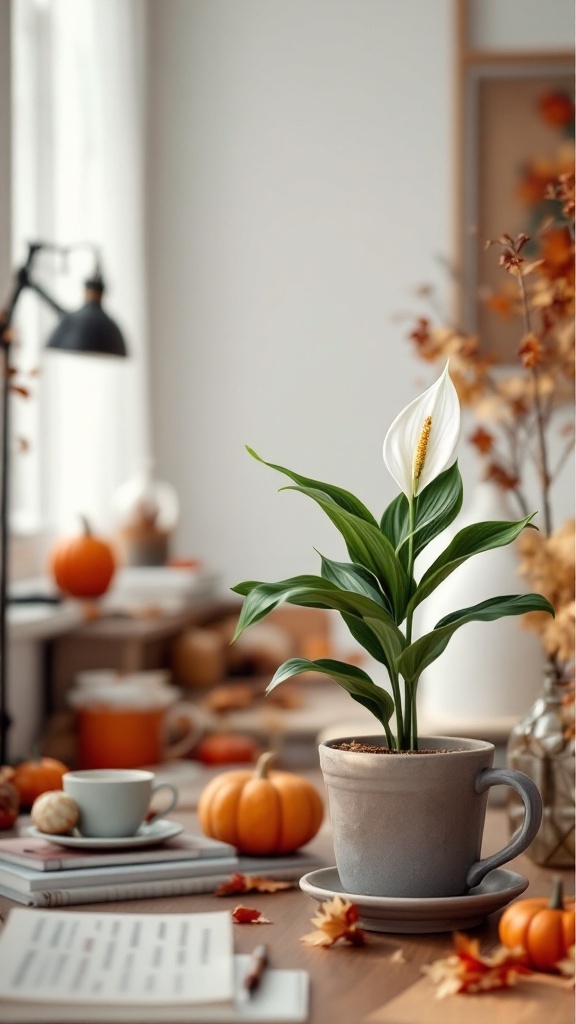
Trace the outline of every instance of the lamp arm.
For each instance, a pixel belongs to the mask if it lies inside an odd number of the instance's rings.
[[[37,253],[42,250],[51,249],[58,251],[66,251],[57,246],[45,243],[35,242],[29,244],[28,253],[25,263],[16,270],[13,289],[6,305],[0,313],[0,344],[6,345],[10,342],[7,330],[11,323],[15,307],[22,292],[27,288],[34,291],[62,318],[68,311],[63,307],[40,285],[29,275]]]
[[[34,291],[61,317],[70,312],[63,307],[41,286],[36,282],[28,278],[27,286]]]

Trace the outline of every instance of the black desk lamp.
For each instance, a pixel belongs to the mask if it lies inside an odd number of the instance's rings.
[[[93,355],[126,357],[128,353],[120,330],[102,309],[101,302],[104,286],[95,248],[92,244],[64,247],[50,243],[30,242],[26,262],[16,271],[13,288],[5,308],[0,311],[0,328],[2,427],[1,473],[0,488],[0,766],[8,760],[7,737],[10,721],[7,706],[7,640],[6,629],[8,574],[7,567],[9,488],[9,396],[12,371],[10,326],[18,299],[25,289],[32,289],[60,316],[60,321],[47,343],[47,349]],[[72,249],[89,247],[96,255],[95,272],[85,284],[85,304],[76,312],[68,312],[31,277],[34,261],[40,251],[51,251],[66,256]]]

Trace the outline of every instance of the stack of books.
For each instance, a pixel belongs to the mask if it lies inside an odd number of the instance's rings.
[[[69,848],[38,838],[15,837],[0,839],[0,895],[29,906],[49,907],[212,892],[235,873],[263,876],[280,880],[297,880],[308,871],[323,865],[318,857],[303,850],[287,856],[271,857],[248,857],[240,855],[233,846],[190,832],[183,832],[160,845],[122,850],[118,849],[89,851]]]

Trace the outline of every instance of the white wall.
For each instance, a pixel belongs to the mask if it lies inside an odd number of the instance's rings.
[[[529,0],[468,0],[470,43],[473,49],[511,52],[526,51],[535,52],[546,51],[571,51],[574,46],[574,0]]]
[[[176,486],[182,504],[177,553],[201,556],[221,572],[225,586],[246,578],[273,579],[318,568],[314,547],[335,558],[344,554],[336,532],[307,497],[276,491],[284,479],[254,461],[243,451],[246,442],[268,459],[354,490],[378,515],[396,491],[381,461],[382,437],[394,416],[432,377],[412,355],[404,324],[394,322],[397,311],[414,308],[413,289],[423,281],[446,282],[435,257],[450,254],[453,210],[452,0],[195,0],[151,0],[150,7],[150,139],[148,161],[151,347],[155,442],[158,472]]]
[[[0,0],[0,306],[7,300],[10,285],[11,267],[11,215],[10,211],[11,187],[11,128],[10,124],[11,102],[11,89],[10,16],[11,12],[9,0]]]
[[[221,572],[224,587],[245,578],[275,579],[318,568],[314,547],[335,558],[344,553],[335,529],[306,497],[277,491],[285,479],[253,461],[243,450],[247,442],[269,460],[352,489],[378,514],[396,492],[381,460],[381,441],[392,418],[433,376],[414,356],[398,311],[420,309],[413,292],[424,281],[438,282],[450,302],[449,285],[437,259],[453,252],[455,4],[445,0],[148,0],[149,32],[148,248],[153,432],[158,473],[176,486],[183,508],[174,553],[199,556]],[[573,0],[471,0],[470,26],[473,46],[512,50],[573,48]],[[573,511],[572,466],[555,497],[559,520]],[[478,470],[470,445],[462,445],[460,459],[469,501]]]

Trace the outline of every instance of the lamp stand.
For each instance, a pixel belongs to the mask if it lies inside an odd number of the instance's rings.
[[[62,319],[48,343],[48,348],[76,353],[126,357],[127,350],[120,330],[101,308],[100,302],[104,288],[97,259],[95,277],[89,281],[85,305],[77,312],[71,313],[61,307],[43,287],[30,276],[35,256],[42,250],[50,250],[65,255],[72,249],[87,247],[95,251],[95,247],[88,243],[67,247],[41,242],[29,243],[26,262],[17,270],[11,295],[5,308],[0,311],[0,372],[3,378],[0,385],[2,434],[1,443],[0,517],[0,766],[8,762],[8,732],[10,725],[7,694],[8,684],[8,640],[7,636],[9,499],[9,456],[10,436],[9,401],[11,371],[11,336],[10,327],[15,307],[23,289],[34,290]]]
[[[11,370],[9,328],[10,315],[6,320],[5,315],[0,315],[0,339],[2,383],[1,388],[2,417],[1,477],[0,482],[0,766],[6,763],[8,758],[7,745],[7,738],[10,721],[7,709],[7,656],[8,650],[6,625],[8,576],[7,562],[9,489],[8,484],[9,406],[9,382]]]

